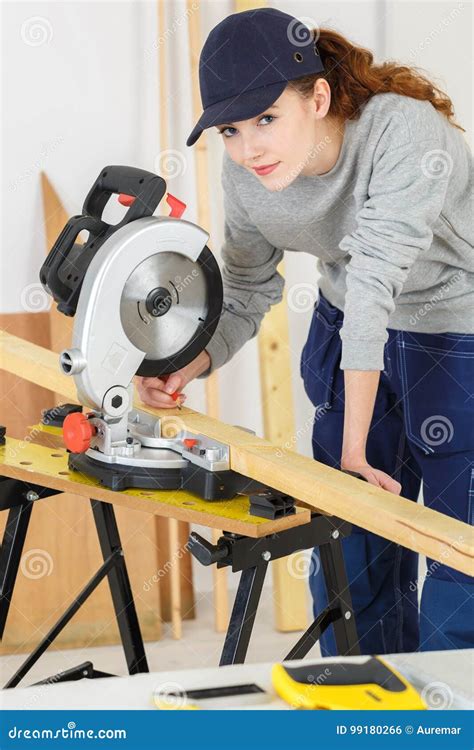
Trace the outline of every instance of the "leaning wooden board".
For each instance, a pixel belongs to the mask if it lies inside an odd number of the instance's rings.
[[[231,469],[267,484],[276,489],[290,494],[310,507],[345,519],[395,542],[433,558],[469,575],[474,574],[474,528],[469,525],[364,482],[311,459],[283,449],[245,431],[185,408],[180,411],[158,410],[145,406],[137,401],[136,406],[151,414],[159,416],[173,429],[173,425],[184,426],[191,432],[202,433],[230,445]],[[74,381],[60,372],[56,355],[48,350],[0,331],[0,368],[59,393],[71,401],[76,401]]]

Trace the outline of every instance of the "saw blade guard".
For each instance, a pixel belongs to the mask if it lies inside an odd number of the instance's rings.
[[[131,407],[131,382],[134,375],[161,377],[179,370],[198,356],[213,336],[222,311],[223,287],[219,266],[207,245],[209,234],[195,224],[174,216],[151,216],[166,190],[166,182],[156,175],[127,167],[107,167],[102,172],[86,199],[83,216],[72,218],[64,228],[41,269],[40,278],[45,288],[58,301],[58,309],[68,315],[75,315],[72,348],[61,353],[60,364],[63,372],[74,377],[80,403],[96,410],[104,410],[108,417],[120,419]],[[128,193],[130,209],[118,225],[106,225],[101,216],[112,193]],[[82,246],[75,243],[78,232],[87,227],[90,231],[88,242]],[[75,268],[76,276],[71,277],[70,268]]]
[[[105,242],[91,262],[83,283],[76,312],[73,335],[73,348],[62,353],[61,362],[64,371],[74,375],[80,402],[93,408],[102,408],[108,392],[115,394],[127,388],[134,375],[161,376],[178,370],[193,360],[205,347],[214,333],[221,313],[223,294],[219,267],[206,245],[208,235],[204,230],[189,222],[161,217],[148,217],[124,226]],[[116,413],[108,409],[110,416],[122,416],[122,407]],[[112,397],[108,402],[109,407],[115,401]]]

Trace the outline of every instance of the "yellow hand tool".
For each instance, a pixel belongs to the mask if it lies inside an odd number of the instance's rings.
[[[391,666],[378,657],[372,657],[362,663],[324,661],[315,665],[293,666],[287,664],[275,664],[272,669],[272,678],[273,686],[280,697],[296,709],[325,709],[342,710],[346,709],[369,710],[405,710],[409,709],[418,710],[428,708],[419,694],[405,678]]]

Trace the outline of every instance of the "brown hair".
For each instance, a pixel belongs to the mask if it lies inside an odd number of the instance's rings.
[[[312,95],[315,81],[320,78],[327,80],[332,92],[329,115],[338,120],[357,119],[361,108],[371,97],[379,93],[390,92],[429,102],[448,119],[453,126],[465,132],[463,128],[454,121],[454,111],[451,99],[426,77],[420,73],[418,68],[405,66],[393,61],[388,61],[374,65],[372,52],[351,42],[345,37],[332,29],[322,28],[312,30],[320,56],[325,68],[325,72],[310,75],[290,81],[287,85],[306,98]]]

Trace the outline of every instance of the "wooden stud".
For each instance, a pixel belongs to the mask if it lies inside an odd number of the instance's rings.
[[[196,173],[197,216],[199,225],[209,232],[211,225],[209,187],[207,135],[205,131],[194,146]],[[198,72],[201,43],[200,11],[195,9],[194,0],[187,0],[187,4],[189,23],[189,37],[191,72],[193,112],[193,122],[197,121],[202,111],[202,106],[200,97]],[[227,629],[229,618],[229,608],[227,584],[227,571],[224,567],[220,569],[212,565],[214,602],[215,628],[217,632],[223,632]],[[205,381],[206,405],[206,412],[211,417],[217,419],[220,413],[218,377],[218,372],[213,372]],[[219,530],[213,532],[213,541],[216,542],[220,535]]]
[[[262,408],[265,438],[278,445],[291,444],[289,438],[295,434],[292,387],[287,307],[285,296],[281,303],[272,307],[262,322],[258,339],[260,367]],[[276,628],[284,633],[308,628],[307,598],[308,578],[299,572],[305,569],[305,553],[294,553],[293,555],[274,561],[272,565],[274,612]],[[284,275],[283,262],[277,267],[280,274]]]
[[[185,549],[180,555],[180,542],[183,538],[188,539],[190,531],[189,525],[170,518],[166,521],[158,516],[155,520],[158,540],[160,544],[159,549],[160,567],[167,565],[168,574],[161,580],[162,590],[162,597],[166,598],[166,606],[162,608],[163,619],[171,621],[173,638],[178,639],[182,636],[183,602],[185,602],[186,618],[194,617],[194,592],[192,578],[192,566],[189,552]],[[159,85],[158,98],[160,102],[160,146],[161,152],[165,152],[169,147],[169,115],[168,68],[166,52],[166,45],[161,44],[158,51],[159,77]],[[164,0],[158,0],[157,5],[158,24],[157,36],[158,40],[164,35],[166,28],[166,10]],[[162,214],[166,213],[166,203],[162,202],[160,209]]]

